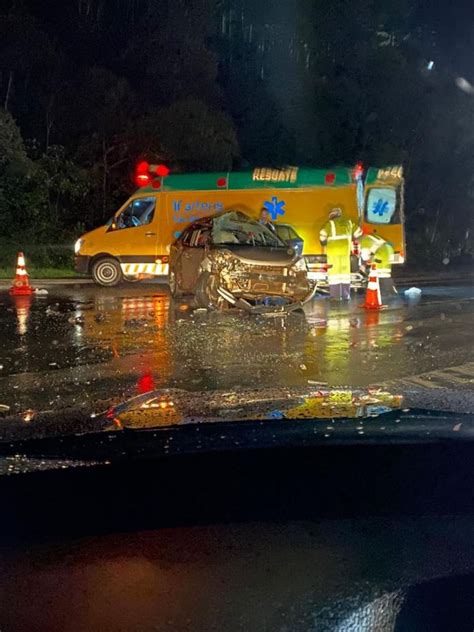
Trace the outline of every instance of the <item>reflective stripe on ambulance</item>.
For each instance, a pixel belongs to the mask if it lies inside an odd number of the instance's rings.
[[[124,275],[129,276],[134,276],[142,274],[161,275],[167,275],[169,270],[169,263],[121,263],[121,268]]]

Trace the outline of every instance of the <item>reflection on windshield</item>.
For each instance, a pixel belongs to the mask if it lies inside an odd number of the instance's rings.
[[[212,240],[215,245],[241,245],[271,247],[286,248],[286,246],[270,229],[254,220],[239,212],[229,212],[215,219],[213,223]]]
[[[109,409],[106,416],[114,422],[116,427],[141,428],[149,428],[192,423],[233,421],[276,420],[332,419],[374,417],[401,407],[403,400],[403,396],[378,389],[357,390],[345,389],[314,388],[305,392],[300,389],[272,389],[246,390],[238,394],[231,394],[220,391],[213,391],[194,393],[172,389],[152,392],[144,394]],[[363,427],[359,427],[358,434],[364,434]]]

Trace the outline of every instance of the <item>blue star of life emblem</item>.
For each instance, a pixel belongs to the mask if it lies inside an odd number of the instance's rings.
[[[386,213],[388,213],[389,209],[389,205],[388,201],[384,201],[381,199],[374,203],[372,210],[373,215],[378,215],[381,217]]]
[[[271,201],[265,201],[264,204],[265,209],[269,212],[273,221],[275,221],[279,215],[283,216],[285,213],[284,207],[285,205],[285,201],[278,201],[278,198],[276,196],[272,196]]]

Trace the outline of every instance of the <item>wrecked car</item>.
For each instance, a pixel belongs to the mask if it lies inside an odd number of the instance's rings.
[[[188,226],[170,248],[169,284],[171,295],[177,297],[187,294],[194,295],[198,307],[223,309],[232,306],[252,312],[260,313],[271,312],[284,313],[298,309],[314,295],[315,287],[308,279],[305,261],[290,248],[270,229],[238,210],[229,210],[213,216],[201,218]]]

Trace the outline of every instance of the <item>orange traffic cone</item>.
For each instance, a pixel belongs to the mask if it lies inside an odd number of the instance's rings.
[[[381,309],[386,306],[382,304],[380,288],[377,271],[376,264],[372,263],[368,281],[365,302],[362,307],[366,309]]]
[[[10,289],[10,295],[29,295],[34,292],[34,288],[29,284],[29,280],[25,265],[25,261],[23,253],[19,251],[17,258],[17,264],[15,278],[13,281],[12,287]]]

